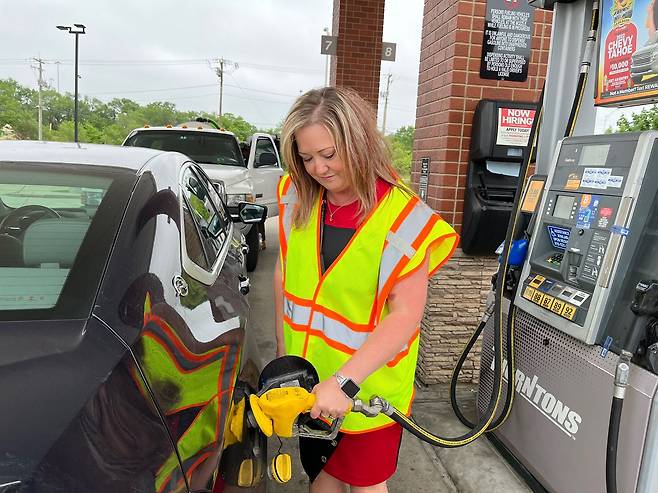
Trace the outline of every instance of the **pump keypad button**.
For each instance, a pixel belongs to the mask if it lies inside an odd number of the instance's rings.
[[[559,315],[561,315],[562,312],[566,303],[557,299],[555,299],[552,306],[551,307],[551,311]]]
[[[533,294],[532,301],[537,304],[541,304],[542,300],[544,296],[543,293],[539,292],[540,291],[535,291]]]
[[[567,303],[563,304],[565,305],[563,309],[562,310],[561,316],[570,320],[573,320],[575,317],[577,309],[576,307]]]
[[[541,302],[541,306],[547,309],[551,309],[552,305],[553,305],[554,299],[553,297],[545,294]]]
[[[527,299],[532,301],[535,291],[536,290],[529,286],[527,287],[526,287],[523,293],[523,298]]]

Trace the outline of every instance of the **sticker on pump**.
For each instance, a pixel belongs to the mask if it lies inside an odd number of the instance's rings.
[[[551,225],[547,225],[550,240],[553,247],[554,248],[564,251],[566,248],[570,238],[571,229],[560,227]]]
[[[567,303],[565,303],[565,305],[562,311],[561,316],[570,320],[573,320],[575,317],[577,308],[574,306]]]
[[[565,190],[577,190],[580,186],[581,181],[581,177],[576,173],[570,173],[568,176],[565,186]]]
[[[593,222],[597,214],[600,198],[598,195],[583,194],[577,216],[576,227],[582,229],[590,229]]]

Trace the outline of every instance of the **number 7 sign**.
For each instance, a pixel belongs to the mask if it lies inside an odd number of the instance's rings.
[[[333,36],[323,35],[321,41],[321,54],[326,55],[336,55],[337,51],[337,36]]]

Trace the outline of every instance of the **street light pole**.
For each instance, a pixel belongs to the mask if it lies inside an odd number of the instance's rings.
[[[68,33],[75,35],[75,59],[74,63],[75,67],[74,98],[74,140],[77,144],[78,140],[78,81],[79,77],[78,72],[79,34],[86,34],[86,26],[79,24],[74,24],[75,27],[58,25],[57,29],[68,31]]]
[[[325,78],[324,83],[325,87],[330,85],[329,74],[329,70],[331,55],[326,55],[325,66]],[[328,27],[325,27],[323,31],[324,32],[326,36],[330,36],[330,32]]]

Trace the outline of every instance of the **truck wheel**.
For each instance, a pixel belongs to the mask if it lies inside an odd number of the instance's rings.
[[[249,249],[246,258],[246,268],[248,272],[254,271],[257,265],[260,248],[260,237],[257,225],[252,225],[252,226],[246,236],[246,242]]]

